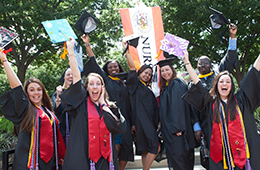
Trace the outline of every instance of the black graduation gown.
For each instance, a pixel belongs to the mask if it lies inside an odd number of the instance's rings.
[[[186,170],[193,169],[194,161],[194,154],[193,149],[195,146],[195,140],[193,132],[192,125],[190,119],[190,106],[181,98],[186,92],[188,88],[184,80],[179,78],[175,78],[162,92],[159,99],[160,106],[159,108],[159,112],[161,124],[161,128],[163,140],[165,145],[169,168],[173,168],[177,170]],[[182,131],[183,135],[177,137],[176,133]]]
[[[260,138],[258,134],[257,135],[257,130],[254,117],[254,112],[257,107],[259,107],[260,97],[260,72],[253,67],[247,74],[242,81],[240,85],[241,89],[239,89],[235,95],[239,106],[242,113],[245,127],[246,135],[248,141],[250,156],[250,161],[252,169],[256,170],[260,168],[260,163],[259,159],[260,153]],[[191,88],[182,98],[199,110],[203,121],[207,121],[207,126],[203,127],[206,140],[209,146],[210,151],[210,141],[212,130],[212,116],[213,112],[212,110],[213,100],[207,90],[202,86],[201,82],[199,82]],[[209,162],[209,170],[218,170],[223,169],[223,161],[220,161],[217,165],[210,157]],[[236,169],[240,169],[237,166]]]
[[[66,111],[73,116],[73,123],[70,132],[70,137],[66,152],[63,166],[63,170],[71,170],[75,169],[76,170],[81,169],[90,170],[90,160],[88,154],[88,141],[89,143],[88,134],[88,129],[87,100],[87,92],[81,83],[81,81],[74,84],[69,88],[63,92],[60,96],[66,106]],[[112,134],[112,146],[113,158],[115,169],[119,169],[119,166],[117,158],[117,154],[115,148],[115,133],[123,133],[126,129],[126,125],[124,117],[118,112],[113,112],[121,121],[116,121],[107,111],[103,111],[104,120],[106,125],[108,129]],[[97,170],[104,170],[109,169],[109,163],[107,159],[101,157],[95,165]]]
[[[21,123],[27,111],[29,104],[28,98],[26,96],[22,88],[22,86],[18,86],[18,87],[12,89],[7,92],[0,97],[0,101],[2,105],[2,109],[3,113],[6,118],[14,123],[16,130],[18,133],[18,141],[15,149],[14,160],[12,168],[15,170],[28,170],[27,166],[30,146],[31,142],[31,133],[26,130],[19,132],[20,127],[20,123]],[[39,160],[39,168],[43,170],[54,170],[55,168],[55,152],[53,152],[53,156],[50,161],[46,164],[40,157]],[[41,125],[41,118],[39,118],[40,127]],[[53,146],[55,145],[54,138],[53,139]]]
[[[107,92],[108,92],[109,96],[109,100],[117,103],[115,104],[119,107],[122,114],[125,118],[127,123],[127,129],[126,133],[122,134],[122,142],[119,155],[120,160],[127,161],[134,161],[133,145],[132,132],[131,134],[132,120],[132,112],[130,102],[129,94],[127,89],[123,81],[119,81],[113,80],[103,71],[97,63],[95,57],[91,57],[88,61],[84,66],[84,70],[82,74],[87,75],[92,72],[100,74],[104,80]]]
[[[236,66],[236,64],[238,59],[238,55],[236,50],[228,50],[226,54],[222,59],[219,64],[217,68],[213,70],[213,74],[205,78],[200,78],[200,80],[203,86],[210,90],[217,74],[222,71],[227,70],[231,73]],[[191,116],[192,124],[193,124],[200,121],[200,123],[201,127],[206,126],[206,122],[201,121],[200,115],[197,110],[192,108],[193,112],[192,110],[191,114],[192,112]],[[193,83],[191,80],[188,85],[189,85],[189,89],[193,84]]]
[[[62,101],[61,101],[60,105],[56,108],[56,101],[57,95],[57,91],[55,91],[51,98],[52,106],[55,113],[55,114],[59,120],[59,128],[65,144],[66,144],[66,112],[64,110],[65,106]],[[70,129],[72,122],[72,117],[69,113],[68,116],[68,123],[69,129]]]
[[[136,154],[139,155],[143,154],[146,151],[150,153],[157,154],[158,150],[158,146],[159,142],[157,134],[157,130],[159,119],[159,110],[157,101],[152,91],[141,82],[139,80],[136,71],[130,71],[127,76],[127,80],[126,85],[128,88],[130,94],[130,98],[132,109],[134,116],[134,123],[136,127],[137,136],[136,149]]]

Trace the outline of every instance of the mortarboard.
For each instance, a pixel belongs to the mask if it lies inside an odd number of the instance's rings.
[[[213,29],[220,29],[221,27],[225,27],[226,25],[230,25],[230,23],[228,19],[222,14],[223,13],[219,11],[210,7],[209,8],[213,13],[214,14],[210,15],[210,19],[211,25]],[[228,27],[226,27],[218,36],[218,38],[222,43],[226,41],[224,37],[224,36],[228,29]]]
[[[174,58],[169,58],[162,60],[161,60],[156,64],[159,65],[160,68],[167,65],[172,66],[172,61],[176,59],[178,57],[172,57]]]
[[[19,35],[3,27],[0,27],[0,47],[4,49],[5,50],[9,50],[7,49],[11,48],[13,40],[17,38]]]
[[[99,21],[85,10],[84,11],[74,26],[75,28],[84,34],[89,33],[93,31],[97,28],[97,24]]]
[[[226,17],[222,14],[223,13],[219,11],[210,7],[209,8],[213,13],[214,14],[210,15],[210,19],[212,28],[214,29],[218,29],[222,27],[223,26],[230,24],[230,23]]]
[[[126,49],[124,51],[122,55],[123,57],[124,55],[128,49],[129,48],[129,44],[130,45],[136,48],[138,45],[139,40],[140,36],[139,34],[134,34],[127,36],[123,38],[123,41],[127,42],[127,44],[128,44]]]
[[[71,37],[75,39],[77,39],[77,37],[75,33],[74,32],[66,19],[59,19],[57,20],[43,21],[42,23],[46,31],[51,39],[52,43],[56,43],[68,41],[69,39],[69,37]]]
[[[189,43],[189,41],[177,36],[173,35],[169,33],[167,33],[163,40],[161,42],[160,51],[157,57],[155,58],[158,58],[162,50],[164,52],[164,56],[165,58],[169,58],[175,56],[182,58],[184,56],[183,51],[186,51],[188,47]]]

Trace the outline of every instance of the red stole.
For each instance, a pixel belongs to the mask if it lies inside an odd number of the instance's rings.
[[[236,119],[232,121],[230,119],[228,115],[228,126],[226,130],[227,134],[225,137],[226,137],[229,146],[224,146],[223,141],[223,135],[225,135],[224,131],[222,127],[225,123],[226,124],[225,120],[222,121],[223,125],[220,124],[222,123],[216,123],[213,119],[213,124],[212,131],[210,147],[210,156],[215,163],[217,163],[223,159],[224,166],[224,168],[226,163],[225,160],[225,148],[230,148],[231,152],[230,158],[231,158],[232,165],[234,164],[240,168],[241,169],[245,166],[247,157],[246,152],[246,139],[245,135],[244,126],[242,118],[242,114],[238,112],[241,112],[237,104],[236,115]],[[224,115],[225,115],[223,106],[219,108],[223,109],[222,110]],[[214,101],[213,108],[213,112],[214,110],[215,102]],[[223,152],[224,149],[224,154]],[[233,161],[232,159],[233,156]]]
[[[40,137],[40,156],[46,163],[50,161],[50,160],[53,156],[54,149],[53,142],[53,131],[52,122],[53,120],[48,117],[40,108],[36,107],[39,114],[40,119],[41,118]],[[53,115],[52,117],[54,117],[56,124],[57,131],[58,151],[59,158],[60,158],[64,159],[66,148],[60,132],[58,129],[58,122],[57,118]]]
[[[106,126],[105,121],[104,123],[104,118],[102,115],[101,120],[99,114],[100,113],[98,113],[94,104],[90,99],[88,96],[87,103],[88,121],[89,141],[89,158],[96,163],[97,163],[101,156],[105,157],[104,158],[109,160],[109,163],[111,160],[107,158],[110,158],[111,149],[110,144],[110,133]]]

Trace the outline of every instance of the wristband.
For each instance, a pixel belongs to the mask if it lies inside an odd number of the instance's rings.
[[[84,44],[86,48],[87,47],[90,46],[90,43],[86,44]]]
[[[103,108],[105,106],[109,106],[105,103],[104,102],[101,106]]]
[[[56,102],[61,102],[61,100],[56,100]]]

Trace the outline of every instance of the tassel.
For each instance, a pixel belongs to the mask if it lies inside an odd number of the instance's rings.
[[[247,159],[246,162],[245,166],[245,170],[252,170],[249,159]]]
[[[36,163],[36,167],[35,170],[39,170],[39,166],[38,165],[40,164]]]
[[[95,165],[94,161],[90,160],[90,170],[95,170]]]
[[[113,170],[114,170],[114,165],[111,161],[110,164],[110,168],[108,169]]]

